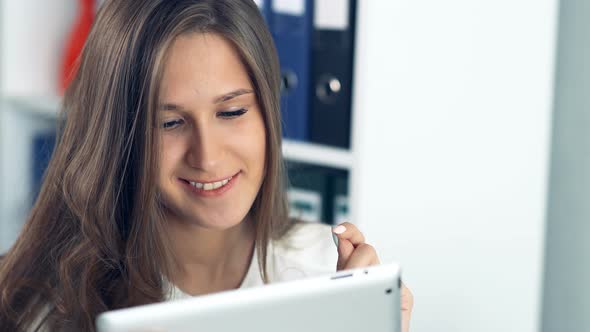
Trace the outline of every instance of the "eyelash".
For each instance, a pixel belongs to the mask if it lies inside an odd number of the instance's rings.
[[[184,120],[180,119],[177,119],[169,121],[163,123],[162,126],[162,128],[168,130],[176,128],[184,122]]]
[[[241,116],[247,112],[248,110],[244,108],[242,108],[234,111],[230,111],[218,112],[217,114],[218,116],[226,119],[230,119],[235,118]]]
[[[228,120],[236,118],[241,116],[245,114],[248,110],[244,108],[243,108],[233,111],[228,111],[218,112],[217,115],[219,117]],[[173,119],[175,120],[168,121],[163,123],[162,126],[163,129],[171,130],[183,124],[185,120],[181,119]]]

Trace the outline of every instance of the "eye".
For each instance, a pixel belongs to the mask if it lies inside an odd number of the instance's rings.
[[[218,111],[217,116],[225,119],[229,119],[236,118],[245,114],[248,110],[244,108],[233,111],[225,111],[219,112]]]
[[[185,122],[181,119],[176,119],[168,121],[162,123],[161,127],[168,130],[173,129],[183,124]]]

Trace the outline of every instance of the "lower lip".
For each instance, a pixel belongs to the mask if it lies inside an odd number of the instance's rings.
[[[210,190],[206,190],[197,188],[185,180],[179,179],[182,184],[194,194],[201,197],[217,197],[222,195],[232,188],[236,183],[237,180],[240,173],[235,174],[227,184],[219,188]]]

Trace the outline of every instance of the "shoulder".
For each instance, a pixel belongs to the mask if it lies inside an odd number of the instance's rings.
[[[331,226],[324,224],[297,222],[285,235],[278,239],[271,242],[271,249],[269,252],[269,277],[271,281],[283,281],[296,279],[335,272],[338,256],[337,249],[333,241],[332,235]]]

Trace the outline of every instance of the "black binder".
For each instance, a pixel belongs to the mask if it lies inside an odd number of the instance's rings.
[[[290,208],[290,216],[309,222],[330,222],[331,219],[326,219],[326,212],[329,212],[326,206],[328,202],[327,194],[328,186],[328,179],[324,169],[310,165],[293,162],[289,162],[287,165],[289,181],[289,187],[287,192]]]
[[[311,219],[307,218],[302,218],[303,220],[315,222],[320,222],[328,224],[335,224],[336,222],[349,221],[348,204],[348,184],[349,172],[345,170],[301,163],[293,162],[288,162],[287,166],[289,181],[288,197],[292,216],[299,218],[298,213],[302,215],[315,216]]]
[[[314,29],[312,39],[311,81],[310,90],[311,102],[309,120],[310,140],[315,143],[323,144],[345,148],[350,148],[351,130],[351,105],[353,74],[353,60],[355,40],[356,10],[356,0],[316,0],[314,19]],[[327,6],[336,6],[334,11],[339,12],[347,11],[348,21],[343,25],[330,26],[323,23],[321,17],[326,11],[326,7],[319,10],[318,6],[328,2]]]

